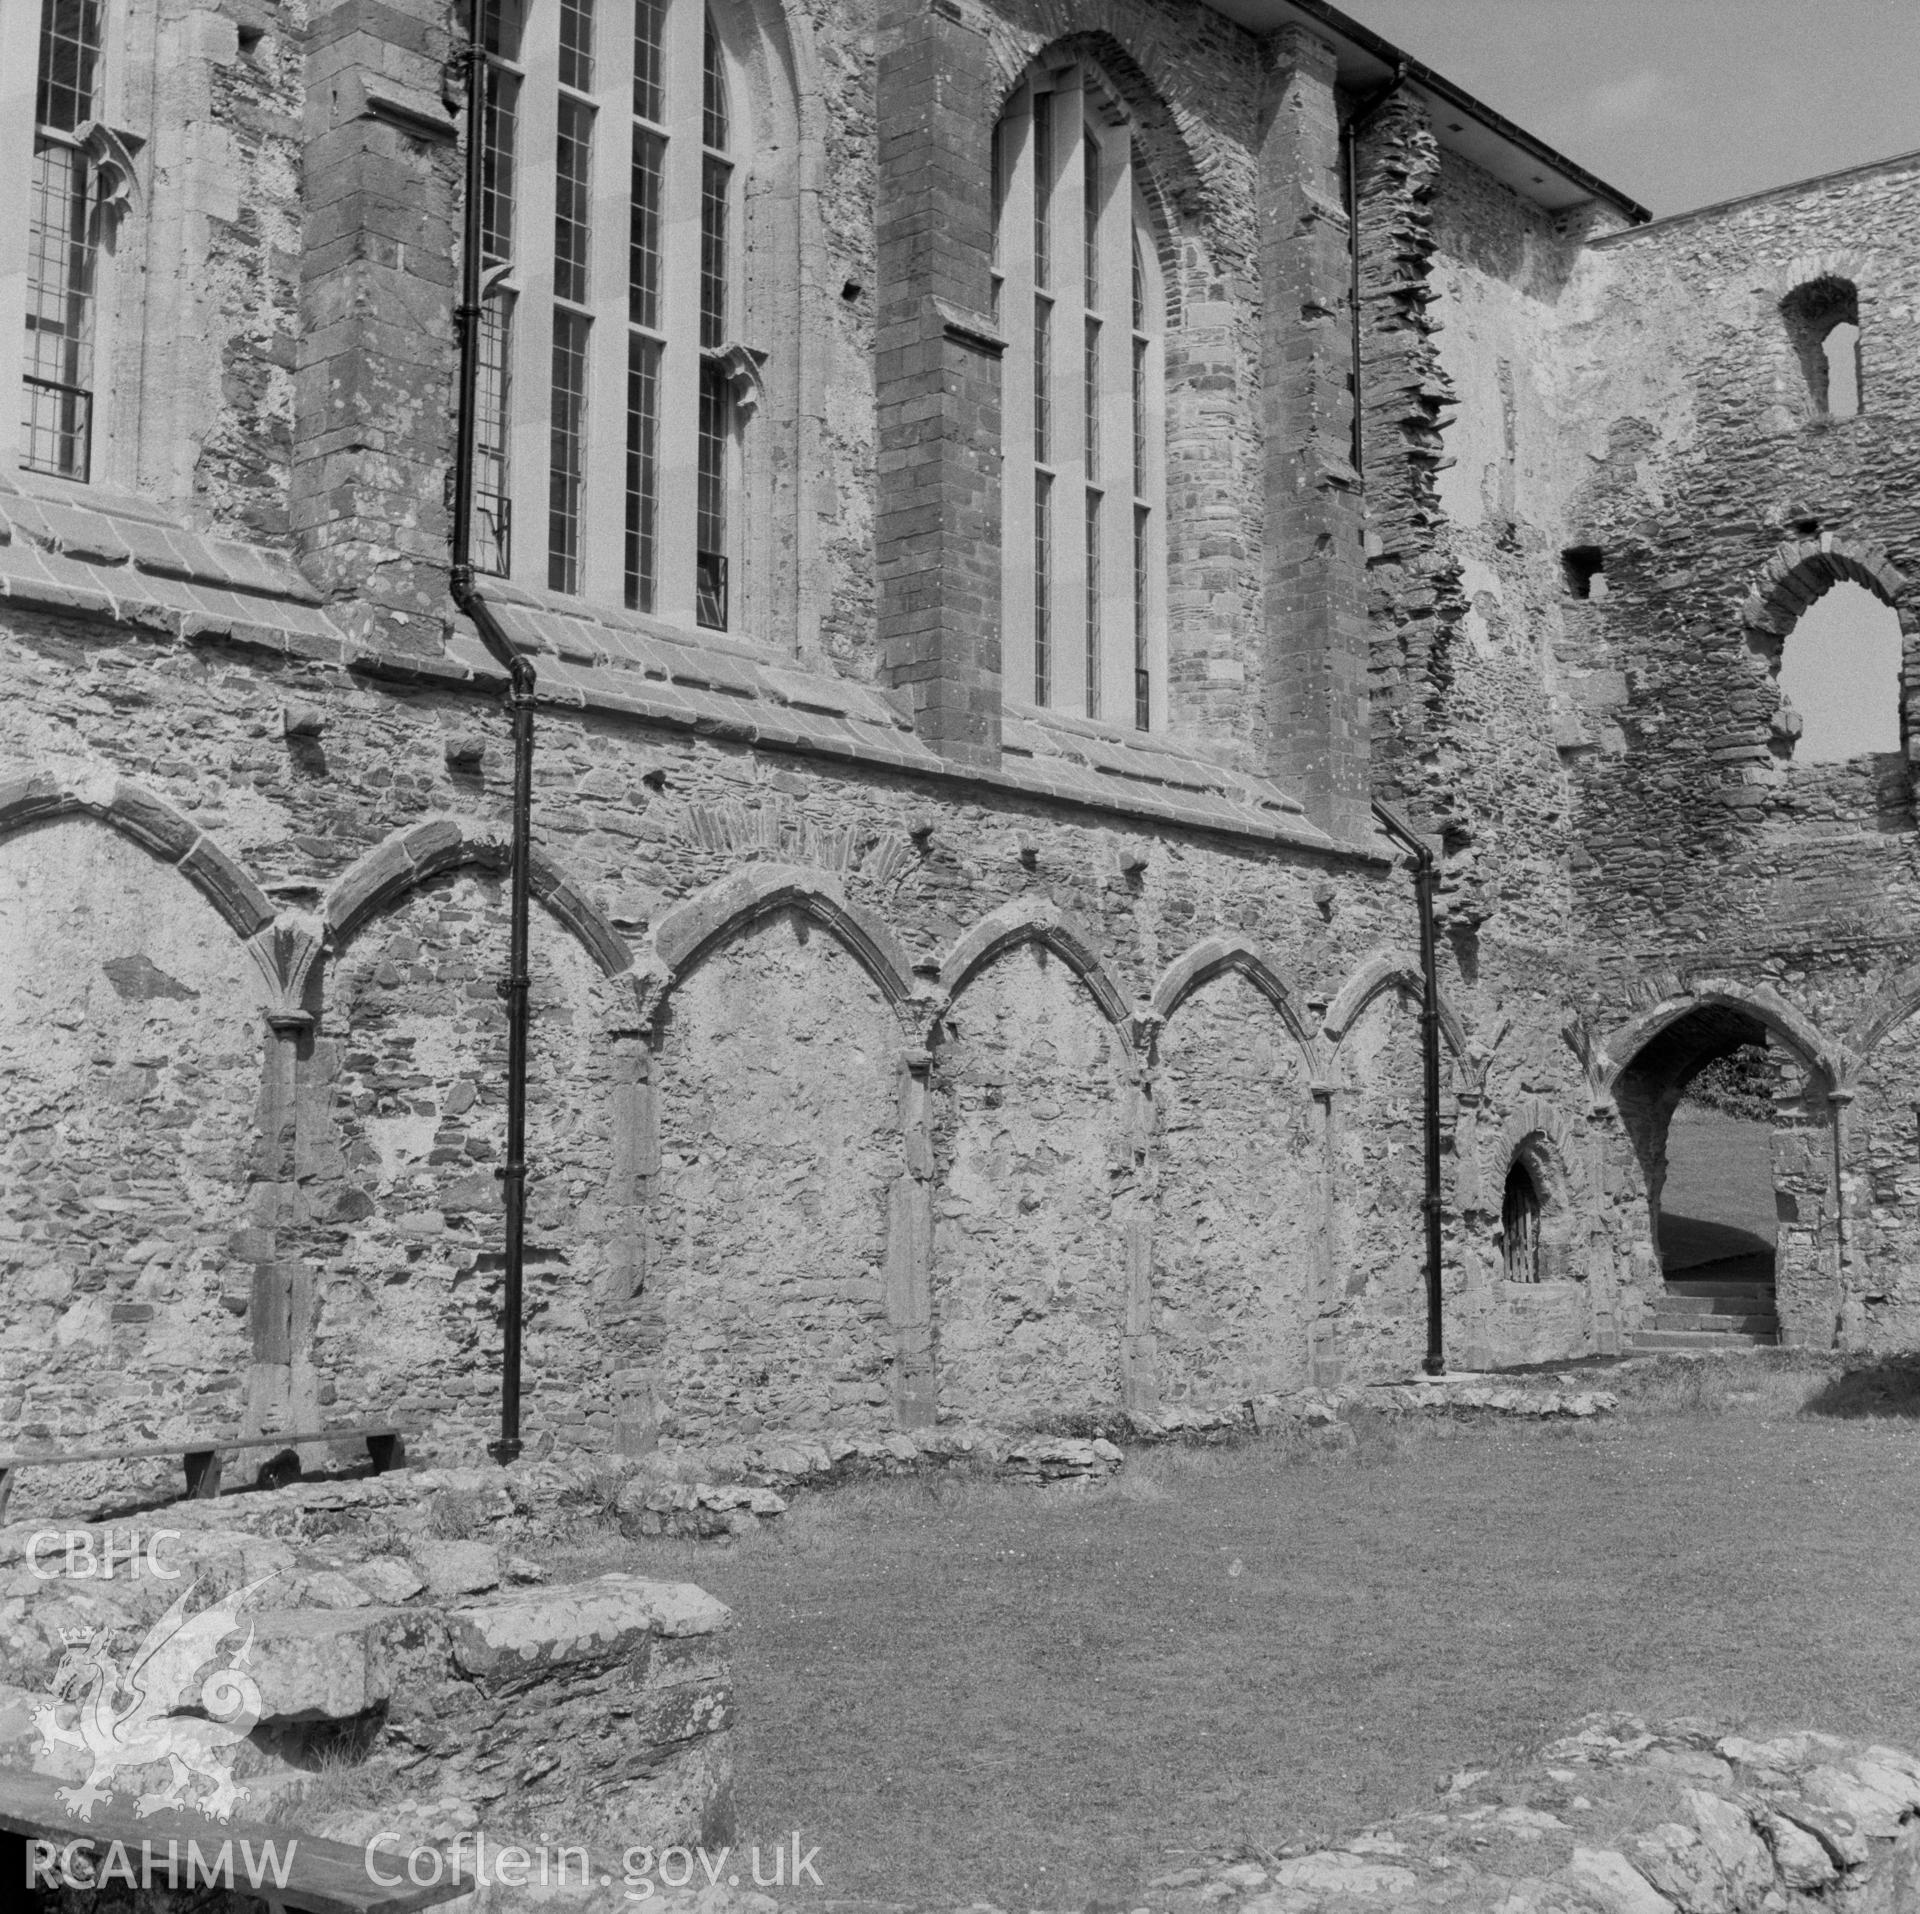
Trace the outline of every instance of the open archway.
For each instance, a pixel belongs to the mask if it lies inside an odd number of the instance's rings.
[[[1642,1335],[1653,1346],[1684,1347],[1716,1341],[1771,1343],[1780,1339],[1776,1299],[1781,1217],[1799,1206],[1781,1196],[1782,1163],[1776,1102],[1805,1087],[1811,1065],[1751,1008],[1734,1002],[1702,1001],[1652,1032],[1615,1079],[1614,1097],[1642,1174],[1659,1277],[1651,1329]]]

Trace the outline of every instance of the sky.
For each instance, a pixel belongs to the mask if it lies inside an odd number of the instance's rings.
[[[1350,15],[1656,213],[1665,215],[1920,147],[1920,0],[1335,0]]]

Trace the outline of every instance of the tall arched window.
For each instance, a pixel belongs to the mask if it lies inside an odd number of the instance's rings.
[[[1132,154],[1128,113],[1089,61],[1033,68],[1009,101],[995,134],[995,309],[1003,337],[1002,642],[1006,686],[1013,697],[1143,729],[1157,722],[1163,707],[1164,440],[1163,297],[1156,249]]]
[[[526,583],[617,602],[679,625],[729,628],[742,392],[757,381],[759,356],[738,343],[735,262],[741,117],[722,40],[701,0],[561,0],[554,8],[491,0],[487,21],[488,95],[483,225],[489,291],[482,334],[477,484],[483,567]]]

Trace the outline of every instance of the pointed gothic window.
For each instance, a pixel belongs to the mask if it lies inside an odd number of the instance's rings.
[[[995,315],[1008,345],[1003,359],[1002,640],[1007,691],[1014,698],[1145,730],[1159,721],[1164,699],[1163,299],[1157,254],[1132,151],[1128,115],[1090,62],[1033,68],[1006,106],[995,140]]]
[[[483,568],[563,594],[609,599],[676,624],[726,630],[734,621],[731,584],[743,415],[736,393],[756,376],[757,358],[736,341],[739,119],[727,50],[701,0],[562,0],[553,9],[494,0],[489,10],[484,241],[489,286],[482,335],[477,482]]]

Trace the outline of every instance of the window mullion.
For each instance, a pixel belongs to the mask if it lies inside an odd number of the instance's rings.
[[[1105,487],[1100,543],[1102,716],[1117,723],[1132,725],[1135,656],[1131,252],[1133,229],[1129,131],[1124,125],[1102,127],[1099,132],[1102,174],[1097,236],[1103,316],[1100,343],[1100,429]]]
[[[1069,711],[1084,711],[1087,682],[1087,607],[1085,343],[1085,292],[1084,101],[1080,69],[1065,73],[1055,94],[1051,218],[1055,311],[1051,334],[1050,386],[1054,411],[1052,442],[1054,472],[1052,704]]]
[[[589,387],[586,498],[582,529],[584,588],[599,600],[618,602],[622,595],[625,506],[627,366],[626,329],[622,323],[628,270],[633,40],[629,0],[600,0],[594,75],[597,107],[591,197],[590,276],[595,312]]]
[[[512,306],[511,431],[508,465],[513,498],[510,576],[518,583],[541,587],[546,585],[554,285],[553,241],[557,182],[553,163],[558,121],[556,10],[550,6],[529,7],[523,49],[524,80],[519,93],[514,214],[514,279],[520,291]]]
[[[1146,296],[1142,389],[1144,403],[1143,468],[1139,476],[1138,514],[1144,525],[1145,619],[1138,652],[1151,674],[1150,726],[1157,729],[1166,722],[1166,633],[1165,388],[1165,293],[1137,191],[1133,207],[1133,223],[1140,233]]]
[[[662,328],[666,339],[660,356],[656,611],[666,620],[690,628],[695,624],[695,561],[697,529],[702,158],[701,137],[705,32],[704,10],[697,0],[674,0],[668,10],[662,51],[668,128],[662,186]]]
[[[1034,608],[1032,555],[1035,534],[1033,468],[1034,425],[1031,344],[1034,330],[1032,93],[1024,85],[1003,116],[1000,146],[1004,175],[999,238],[1001,281],[1000,318],[1007,347],[1003,360],[1002,393],[1003,494],[1002,635],[1003,683],[1008,696],[1023,704],[1031,698],[1034,678]]]

